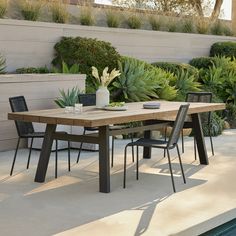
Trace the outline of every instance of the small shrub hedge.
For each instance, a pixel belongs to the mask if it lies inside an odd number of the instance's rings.
[[[54,47],[56,52],[54,60],[52,62],[53,65],[59,68],[61,68],[63,60],[69,67],[75,64],[79,64],[80,72],[87,75],[86,88],[87,92],[94,92],[97,87],[96,80],[92,76],[91,71],[91,67],[94,66],[98,69],[99,74],[101,74],[104,68],[108,66],[110,71],[115,68],[118,68],[118,61],[121,57],[114,47],[108,42],[100,41],[96,39],[89,38],[75,37],[76,38],[70,37],[63,37]]]
[[[16,73],[19,74],[43,74],[50,73],[50,70],[46,67],[37,67],[39,68],[33,67],[30,67],[26,68],[20,68],[16,69]]]
[[[210,51],[210,55],[211,57],[216,56],[221,56],[230,57],[232,60],[235,56],[236,58],[236,42],[232,42],[228,41],[230,42],[220,42],[214,43],[211,47]]]
[[[190,60],[189,64],[194,67],[198,69],[207,69],[215,64],[216,60],[216,58],[212,57],[197,57],[199,58],[194,58],[191,60]]]
[[[176,75],[180,73],[181,71],[188,72],[189,76],[194,76],[197,80],[199,71],[194,67],[188,64],[182,63],[164,62],[156,62],[151,64],[156,67],[157,67],[169,72],[174,73],[174,75]]]

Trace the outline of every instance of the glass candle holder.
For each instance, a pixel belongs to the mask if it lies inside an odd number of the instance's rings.
[[[78,103],[76,105],[75,103],[74,112],[74,113],[78,113],[76,114],[82,113],[83,105],[84,104]]]
[[[65,109],[65,113],[73,113],[74,109],[74,107],[72,106],[66,106]]]

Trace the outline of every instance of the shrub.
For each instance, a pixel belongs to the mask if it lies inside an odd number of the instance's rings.
[[[81,11],[79,19],[80,20],[80,24],[83,25],[91,26],[95,24],[95,21],[92,15],[92,9],[88,7],[81,7]]]
[[[212,45],[210,51],[210,55],[211,57],[218,56],[223,56],[232,58],[236,57],[236,42],[232,42],[228,41],[230,42],[217,42]]]
[[[65,23],[67,22],[69,17],[69,13],[68,13],[66,5],[63,0],[54,0],[54,1],[50,3],[50,9],[52,13],[52,18],[53,22],[58,23]]]
[[[128,23],[129,28],[134,29],[140,29],[141,27],[141,20],[139,16],[135,15],[130,15],[132,16],[129,16],[127,20],[127,25]]]
[[[194,33],[195,31],[195,29],[194,24],[192,19],[185,19],[184,21],[183,19],[182,25],[182,29],[181,27],[182,32],[187,33]]]
[[[167,31],[170,32],[177,32],[178,30],[178,22],[174,21],[176,20],[170,19],[167,21],[166,28],[167,26]]]
[[[70,74],[77,74],[81,73],[79,71],[79,65],[77,64],[75,64],[70,67],[63,61],[62,63],[62,67],[60,68],[53,67],[52,70],[53,73],[57,73]]]
[[[181,71],[187,71],[190,77],[191,76],[193,75],[197,80],[198,78],[198,73],[199,75],[198,69],[188,64],[183,63],[167,62],[156,62],[151,64],[154,65],[152,66],[158,67],[166,71],[168,71],[175,74],[176,75]]]
[[[112,84],[113,88],[111,89],[112,93],[113,100],[118,101],[122,100],[123,101],[143,101],[150,100],[154,98],[158,98],[158,91],[165,87],[168,87],[169,80],[170,74],[166,73],[160,69],[154,67],[150,65],[143,61],[138,60],[133,58],[126,57],[122,57],[121,61],[119,63],[119,69],[121,73],[120,77],[116,79]],[[172,88],[173,92],[175,90]],[[174,97],[176,94],[174,92]],[[171,93],[169,97],[171,97]]]
[[[35,68],[37,67],[20,68],[16,69],[16,73],[19,74],[41,74],[50,73],[49,69],[46,66],[44,67]]]
[[[149,22],[151,26],[152,30],[158,31],[159,30],[160,30],[162,23],[162,22],[159,17],[155,16],[150,16],[149,18]]]
[[[106,20],[108,27],[116,28],[119,27],[120,23],[120,17],[118,13],[114,11],[110,10],[106,12]]]
[[[214,112],[212,112],[211,123],[211,135],[213,136],[217,136],[221,134],[224,128],[224,120]],[[203,123],[203,132],[204,136],[209,136],[209,129],[207,124]]]
[[[218,20],[214,23],[213,23],[210,29],[211,33],[214,35],[224,35],[224,27],[220,20]]]
[[[216,59],[213,57],[197,57],[199,58],[194,58],[191,60],[190,60],[189,64],[194,67],[198,69],[208,69],[211,65],[212,67],[214,63],[215,64]]]
[[[57,100],[54,100],[57,105],[62,108],[63,108],[67,106],[74,106],[77,102],[78,104],[79,99],[78,95],[80,94],[80,90],[76,87],[74,87],[71,89],[66,90],[68,91],[60,90],[59,89],[61,97],[56,99]]]
[[[176,100],[181,101],[185,101],[187,93],[191,91],[200,91],[200,83],[196,81],[196,79],[193,75],[189,75],[188,71],[180,70],[182,71],[178,71],[175,78],[171,81],[170,85],[175,86],[175,87],[177,90],[177,95]]]
[[[120,59],[120,55],[110,43],[102,41],[95,39],[78,37],[74,38],[70,37],[63,37],[60,42],[58,42],[55,46],[56,55],[53,61],[52,60],[53,65],[59,68],[61,67],[63,61],[70,67],[75,64],[78,64],[80,67],[80,72],[86,74],[87,74],[87,78],[86,82],[88,87],[86,88],[88,92],[94,92],[97,87],[91,73],[91,67],[94,66],[97,68],[99,73],[102,73],[103,69],[108,66],[110,70],[118,67],[118,60]]]
[[[198,18],[196,22],[196,29],[199,34],[207,34],[209,30],[209,21],[207,19],[203,18]]]
[[[8,5],[8,0],[0,0],[0,18],[3,18],[6,13]]]
[[[4,74],[5,72],[6,65],[6,61],[4,57],[3,59],[3,57],[0,53],[0,74]]]
[[[236,128],[236,105],[235,105],[231,103],[227,104],[226,105],[226,119],[228,123],[229,123],[231,128]]]
[[[40,10],[43,4],[42,0],[37,1],[21,0],[19,3],[19,7],[23,16],[25,20],[35,21],[39,18]]]

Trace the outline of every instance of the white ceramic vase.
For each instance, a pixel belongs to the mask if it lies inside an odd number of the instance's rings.
[[[96,92],[96,107],[103,107],[107,105],[109,105],[110,101],[110,93],[108,89],[106,88],[108,87],[101,86]]]

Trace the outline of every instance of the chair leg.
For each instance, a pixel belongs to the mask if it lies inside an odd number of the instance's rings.
[[[30,160],[32,149],[33,142],[34,138],[32,138],[31,141],[29,152],[27,164],[27,169],[29,169]]]
[[[139,177],[139,148],[137,145],[137,149],[136,152],[137,150],[136,156],[137,160],[136,161],[136,178],[138,181]],[[133,145],[132,147],[134,147]]]
[[[167,139],[167,125],[165,128],[164,139],[165,142]],[[164,149],[164,157],[166,157],[166,149]]]
[[[194,135],[194,156],[196,161],[197,159],[197,152],[196,147],[197,149],[196,144],[196,140]]]
[[[186,183],[186,181],[184,172],[181,158],[179,150],[178,143],[176,146],[179,160],[180,165],[183,179],[184,183]]]
[[[78,155],[76,163],[80,162],[79,161],[82,148],[83,142],[81,142]],[[83,135],[85,135],[86,130],[84,128]]]
[[[70,141],[68,141],[68,171],[70,172],[71,171],[71,167],[70,154]]]
[[[55,178],[57,178],[57,174],[58,164],[58,140],[56,140],[56,145],[55,158]]]
[[[182,153],[184,153],[184,132],[182,128],[181,134],[182,146]]]
[[[132,160],[134,163],[134,146],[132,144]],[[131,133],[131,142],[133,143],[134,142],[133,137],[133,133]]]
[[[124,171],[123,184],[123,188],[126,188],[126,169],[127,155],[127,147],[129,146],[126,146],[124,152]]]
[[[14,168],[15,163],[18,150],[20,142],[20,138],[21,139],[19,136],[17,143],[15,152],[13,160],[11,169],[10,174],[10,176],[12,176]]]
[[[212,138],[211,132],[211,128],[209,125],[208,129],[209,127],[209,134],[211,146],[212,154],[214,157],[214,150]]]
[[[112,143],[111,156],[111,167],[113,167],[114,161],[114,136],[112,136]]]
[[[172,184],[174,193],[175,192],[176,192],[174,181],[172,169],[170,155],[168,148],[167,150],[167,154],[169,166],[169,171],[170,169]]]

